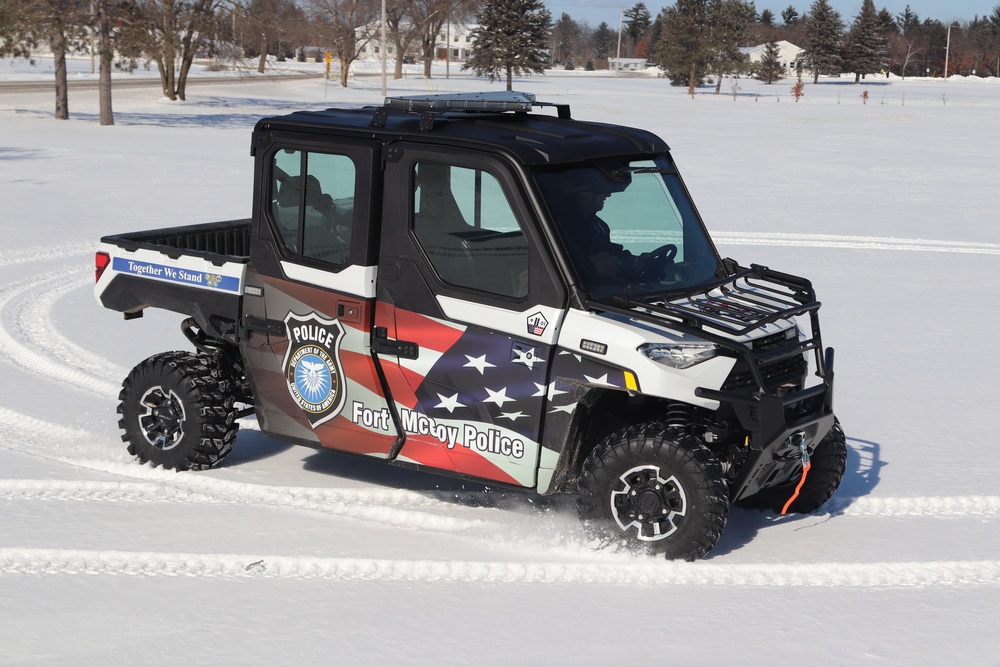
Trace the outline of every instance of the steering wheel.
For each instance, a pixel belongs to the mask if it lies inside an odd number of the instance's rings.
[[[654,250],[648,254],[644,273],[648,279],[661,279],[665,277],[666,271],[677,255],[678,250],[676,245],[672,244],[666,244]]]

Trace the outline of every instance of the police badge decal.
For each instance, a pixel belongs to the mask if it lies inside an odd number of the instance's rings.
[[[286,384],[293,400],[305,413],[313,429],[337,416],[343,408],[346,397],[340,357],[340,345],[346,331],[338,320],[329,320],[313,312],[303,316],[289,312],[284,321],[288,337],[288,344],[282,364],[285,371]]]

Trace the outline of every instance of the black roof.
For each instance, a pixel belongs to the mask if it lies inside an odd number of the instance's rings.
[[[581,121],[570,118],[568,107],[561,107],[558,115],[522,111],[498,112],[486,110],[464,111],[414,111],[392,107],[387,99],[387,105],[315,111],[301,111],[282,116],[265,118],[258,122],[254,132],[279,131],[306,131],[310,133],[371,138],[384,142],[397,140],[459,146],[475,146],[486,151],[510,153],[524,165],[571,163],[616,156],[658,155],[669,150],[667,144],[657,136],[645,130],[601,123]]]

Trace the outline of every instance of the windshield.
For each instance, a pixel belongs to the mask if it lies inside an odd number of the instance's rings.
[[[536,172],[536,177],[568,256],[586,291],[597,297],[628,296],[693,288],[715,279],[716,254],[698,219],[669,157],[664,155],[653,159],[602,164],[598,167],[590,164]]]

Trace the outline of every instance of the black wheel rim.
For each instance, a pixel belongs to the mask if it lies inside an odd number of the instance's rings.
[[[680,521],[687,511],[687,499],[683,488],[674,475],[664,478],[658,466],[646,465],[633,468],[622,474],[617,481],[616,490],[612,491],[610,502],[612,515],[620,528],[627,533],[633,533],[639,541],[657,541],[670,537],[679,527]]]
[[[166,451],[176,447],[184,436],[185,413],[183,405],[176,393],[161,386],[155,386],[146,391],[140,401],[140,408],[138,421],[143,435],[149,444],[155,448]]]

